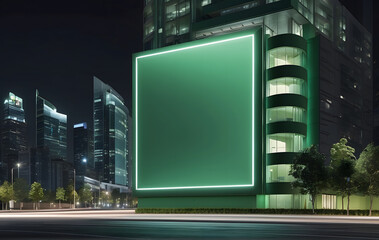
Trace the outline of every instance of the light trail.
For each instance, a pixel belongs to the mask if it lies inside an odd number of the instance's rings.
[[[6,212],[0,213],[0,220],[4,219],[21,218],[31,218],[35,219],[40,218],[44,218],[65,219],[69,218],[76,219],[108,219],[134,221],[168,221],[199,222],[228,222],[251,223],[303,223],[335,223],[358,224],[379,224],[379,217],[351,216],[328,216],[294,215],[285,215],[241,214],[135,214],[133,210],[96,210],[92,211],[50,211],[12,212]]]

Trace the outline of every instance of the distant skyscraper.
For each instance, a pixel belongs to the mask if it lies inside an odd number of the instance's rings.
[[[76,185],[79,189],[84,183],[84,177],[96,178],[93,173],[94,169],[93,148],[93,134],[91,130],[87,127],[87,123],[85,122],[83,123],[75,124],[73,129],[74,143],[73,141],[74,147],[74,167],[76,171],[76,180],[77,184]]]
[[[108,183],[128,186],[128,173],[127,169],[128,163],[128,118],[129,112],[122,97],[111,87],[103,82],[94,76],[94,120],[94,154],[95,166],[100,181]]]
[[[49,150],[51,158],[56,158],[66,160],[67,158],[67,115],[58,112],[55,106],[48,101],[43,98],[39,96],[38,89],[36,92],[36,112],[37,122],[36,120],[37,128],[37,147],[47,147]]]
[[[10,92],[9,91],[9,96],[5,99],[4,104],[4,112],[1,130],[1,162],[0,160],[1,172],[0,181],[2,182],[6,180],[11,182],[11,170],[12,168],[16,169],[16,165],[18,162],[18,156],[20,151],[24,151],[27,149],[26,132],[26,127],[25,116],[23,106],[23,102],[22,98],[21,98]]]
[[[36,168],[39,167],[42,169],[36,169],[37,175],[37,179],[43,179],[41,183],[44,188],[50,189],[54,189],[59,186],[65,181],[61,179],[52,179],[55,178],[60,178],[61,174],[57,174],[56,171],[61,171],[58,169],[64,169],[67,167],[57,167],[57,165],[61,165],[66,163],[67,155],[67,117],[65,114],[59,113],[54,105],[40,96],[37,89],[36,94],[36,137],[37,147]],[[39,172],[43,176],[38,176]],[[46,154],[48,154],[48,158],[46,158]],[[55,174],[51,174],[54,170]],[[40,158],[37,156],[44,156]]]

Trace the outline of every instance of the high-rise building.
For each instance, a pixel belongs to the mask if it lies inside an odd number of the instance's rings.
[[[128,117],[128,169],[128,173],[133,169],[133,149],[132,144],[133,140],[133,130],[132,128],[133,120],[130,114]],[[133,176],[132,174],[128,174],[128,185],[129,191],[131,194],[131,191],[133,183]]]
[[[288,175],[293,159],[297,154],[314,143],[329,158],[331,146],[344,136],[359,154],[373,138],[372,103],[372,35],[350,13],[338,0],[258,0],[254,1],[236,0],[145,0],[144,17],[144,49],[149,51],[136,54],[134,58],[134,101],[133,114],[135,138],[133,157],[136,174],[133,182],[141,207],[202,207],[211,206],[226,207],[301,208],[307,196],[300,195],[291,187],[292,177]],[[326,196],[319,207],[337,206],[328,201],[336,197]],[[252,138],[243,138],[253,127]],[[247,159],[241,168],[237,168],[240,159]],[[246,179],[240,179],[244,170],[250,170],[246,174]],[[252,81],[253,88],[249,88],[248,80]],[[251,155],[240,156],[244,151]]]
[[[94,125],[94,160],[95,166],[99,180],[106,183],[127,186],[128,184],[128,137],[128,117],[129,111],[125,104],[124,100],[113,88],[106,84],[96,77],[94,77],[94,98],[93,107],[94,113],[93,117]]]
[[[67,115],[58,112],[55,106],[40,96],[37,89],[36,94],[36,111],[37,147],[45,147],[49,149],[50,158],[54,158],[66,160],[67,158]]]
[[[88,127],[86,122],[82,122],[84,123],[79,123],[74,125],[73,133],[74,141],[73,143],[74,147],[74,167],[76,171],[76,183],[77,189],[84,185],[84,181],[85,177],[96,178],[96,174],[94,174],[93,143],[93,132]]]
[[[55,172],[65,168],[58,168],[52,163],[61,162],[57,160],[62,160],[62,164],[69,164],[67,161],[67,115],[58,112],[55,106],[40,96],[38,90],[36,90],[36,136],[37,150],[35,168],[39,167],[41,169],[36,169],[37,178],[41,179],[41,183],[44,188],[53,190],[60,186],[65,181],[61,179],[52,179],[57,177],[60,178],[61,174],[53,174],[53,167]],[[48,158],[45,157],[47,153]],[[37,157],[42,156],[44,157]]]
[[[2,124],[1,129],[1,162],[0,160],[1,173],[0,182],[6,181],[11,181],[11,170],[17,168],[19,152],[27,150],[26,129],[26,124],[22,98],[21,98],[10,92],[9,91],[9,96],[5,99],[4,103]],[[27,167],[25,166],[19,166],[22,167]]]

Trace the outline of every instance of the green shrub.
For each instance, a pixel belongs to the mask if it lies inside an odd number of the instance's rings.
[[[313,215],[312,209],[264,209],[226,208],[138,208],[135,213],[142,213],[165,214],[294,214]],[[315,209],[315,215],[346,215],[346,210],[322,209]],[[350,215],[354,216],[368,216],[370,210],[350,210]],[[374,210],[372,213],[373,216],[379,216],[379,210]]]

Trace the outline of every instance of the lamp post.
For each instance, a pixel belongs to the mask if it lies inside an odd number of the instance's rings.
[[[11,168],[11,181],[13,187],[14,179],[14,168]],[[15,164],[17,165],[18,173],[17,178],[19,178],[19,171],[21,164],[19,163]]]
[[[19,178],[19,173],[20,165],[22,164],[18,163],[17,162],[18,173],[18,177],[16,178]]]
[[[13,187],[13,174],[14,168],[11,168],[11,181]]]

